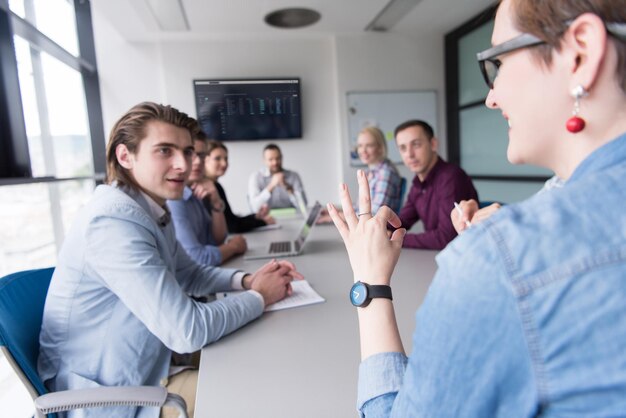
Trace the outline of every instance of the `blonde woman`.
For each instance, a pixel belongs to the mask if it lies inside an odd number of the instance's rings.
[[[401,204],[401,177],[393,163],[387,157],[387,145],[382,131],[378,127],[370,126],[363,129],[359,134],[357,138],[357,153],[362,163],[368,166],[366,173],[369,181],[371,199],[372,203],[372,213],[376,213],[381,206],[385,205],[394,210],[398,210]]]

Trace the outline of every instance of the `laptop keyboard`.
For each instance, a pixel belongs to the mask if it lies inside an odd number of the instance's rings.
[[[272,253],[279,253],[290,252],[291,248],[291,241],[283,241],[281,242],[272,242],[270,245],[269,252]]]

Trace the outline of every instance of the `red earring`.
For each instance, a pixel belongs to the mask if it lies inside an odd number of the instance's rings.
[[[577,133],[581,131],[585,128],[585,120],[578,116],[580,109],[580,98],[587,96],[588,92],[584,88],[582,85],[577,85],[571,92],[571,93],[575,100],[574,107],[572,114],[573,116],[568,119],[566,123],[566,128],[569,132],[573,133]]]

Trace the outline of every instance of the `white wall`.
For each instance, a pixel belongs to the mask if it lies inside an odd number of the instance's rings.
[[[337,144],[338,128],[338,116],[334,85],[333,46],[331,39],[311,40],[204,41],[186,42],[169,42],[161,44],[162,64],[165,80],[166,100],[192,115],[196,114],[191,80],[200,78],[297,76],[301,78],[303,139],[290,140],[228,142],[230,167],[226,175],[220,180],[235,211],[247,212],[246,192],[249,174],[263,166],[262,149],[269,142],[276,142],[283,151],[283,164],[285,168],[295,170],[301,175],[309,201],[316,199],[327,203],[333,196],[330,191],[340,180],[340,163]]]
[[[160,102],[164,100],[163,78],[157,45],[150,43],[129,43],[125,40],[119,34],[101,14],[94,10],[92,15],[94,30],[94,38],[99,76],[105,133],[107,139],[112,126],[122,114],[136,104],[143,101],[151,101]]]
[[[348,137],[346,93],[350,91],[403,90],[436,90],[438,105],[438,126],[433,127],[440,142],[440,154],[446,158],[445,110],[444,71],[444,43],[443,36],[435,36],[414,38],[391,33],[365,33],[360,36],[345,36],[336,38],[337,64],[337,73],[339,100],[340,130],[343,137],[341,147],[343,176],[354,196],[356,191],[356,168],[350,166]],[[410,184],[413,174],[402,165],[398,167],[402,176],[406,177]],[[419,119],[420,115],[414,117]]]
[[[192,80],[196,78],[298,76],[302,81],[303,139],[276,141],[283,150],[285,167],[301,173],[309,199],[338,202],[337,185],[344,180],[355,191],[355,169],[349,166],[345,98],[346,92],[362,90],[437,90],[439,122],[436,131],[445,147],[443,36],[412,38],[394,34],[366,33],[362,35],[309,39],[279,39],[165,41],[150,43],[131,43],[123,40],[105,19],[94,9],[94,29],[106,131],[121,114],[139,101],[152,100],[170,104],[195,116]],[[246,194],[248,174],[262,166],[261,151],[266,141],[228,143],[231,166],[222,181],[234,211],[247,212]],[[410,179],[413,175],[400,166],[402,175]]]

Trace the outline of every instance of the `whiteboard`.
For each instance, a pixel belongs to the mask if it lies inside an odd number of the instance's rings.
[[[396,146],[393,133],[397,125],[411,119],[420,119],[429,123],[437,135],[437,103],[436,90],[424,90],[422,91],[389,91],[347,92],[347,109],[348,117],[350,166],[363,166],[356,152],[357,137],[359,132],[366,126],[375,126],[382,130],[387,141],[388,151],[388,158],[395,163],[403,163]]]

